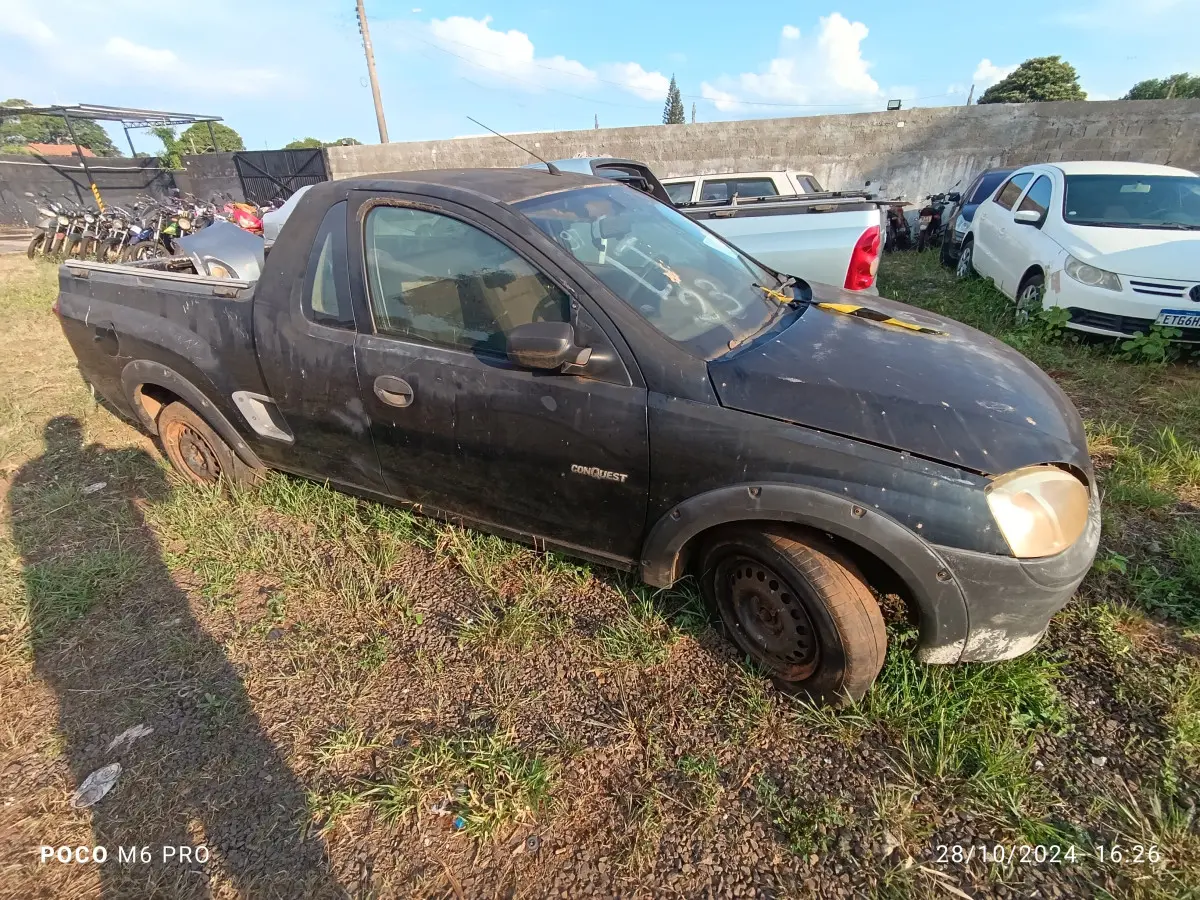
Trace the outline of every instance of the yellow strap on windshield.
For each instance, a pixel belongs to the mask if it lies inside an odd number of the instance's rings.
[[[762,285],[755,285],[769,297],[783,304],[790,304],[793,299],[780,292],[770,289]]]
[[[948,333],[891,317],[884,313],[858,305],[850,304],[819,302],[815,304],[818,308],[866,319],[884,324],[900,327],[919,333],[944,336]]]

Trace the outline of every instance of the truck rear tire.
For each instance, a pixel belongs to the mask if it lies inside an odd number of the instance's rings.
[[[166,456],[176,470],[191,483],[204,486],[211,486],[223,482],[240,486],[250,486],[256,482],[256,471],[242,461],[223,439],[197,414],[186,404],[176,401],[163,408],[157,420],[160,441]]]
[[[704,599],[732,643],[766,671],[781,690],[837,706],[864,696],[883,666],[887,635],[879,606],[855,566],[827,542],[786,526],[744,526],[725,528],[709,541],[701,553],[700,582]]]

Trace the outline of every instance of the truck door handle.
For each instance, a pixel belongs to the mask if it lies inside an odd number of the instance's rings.
[[[384,375],[377,378],[374,383],[374,393],[384,403],[391,406],[404,408],[411,405],[414,399],[414,392],[409,383],[397,377]]]

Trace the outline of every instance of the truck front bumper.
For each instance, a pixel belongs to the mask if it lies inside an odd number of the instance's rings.
[[[1050,620],[1069,600],[1090,569],[1099,544],[1101,519],[1098,500],[1093,486],[1088,522],[1083,535],[1068,549],[1054,556],[1036,559],[1016,559],[939,546],[933,548],[943,561],[961,591],[966,606],[967,630],[964,637],[938,644],[924,641],[918,649],[918,657],[928,663],[978,662],[1004,660],[1023,654],[1035,646],[1047,630]]]

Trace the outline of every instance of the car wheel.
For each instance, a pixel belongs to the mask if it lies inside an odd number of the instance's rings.
[[[701,555],[700,582],[705,601],[730,641],[756,664],[766,670],[777,686],[788,693],[806,695],[819,702],[840,704],[863,697],[883,666],[887,635],[877,602],[853,564],[825,541],[782,526],[769,527],[737,526],[720,531],[705,547]]]
[[[1027,323],[1030,317],[1041,310],[1044,293],[1045,278],[1043,273],[1039,271],[1028,275],[1022,282],[1017,292],[1015,304],[1015,316],[1018,325],[1023,325]]]
[[[159,436],[164,452],[175,469],[187,480],[194,484],[208,486],[224,482],[245,486],[255,483],[254,470],[241,461],[224,440],[188,406],[180,401],[166,406],[160,413],[157,421]]]
[[[968,279],[974,277],[975,273],[973,265],[973,241],[965,239],[960,248],[959,255],[955,270],[957,279]]]

